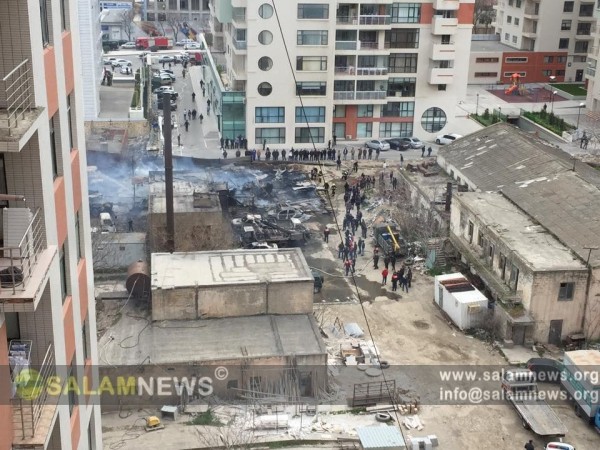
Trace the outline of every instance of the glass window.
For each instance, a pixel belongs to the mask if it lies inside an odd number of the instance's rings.
[[[296,58],[296,70],[301,71],[323,71],[327,70],[327,56],[300,56]]]
[[[325,127],[311,127],[309,128],[295,128],[295,143],[325,143]]]
[[[63,31],[65,31],[69,29],[69,9],[68,11],[69,5],[68,0],[60,0],[61,25],[62,32]]]
[[[393,3],[391,7],[391,23],[419,23],[420,21],[421,3]]]
[[[559,70],[561,69],[557,70],[556,71],[556,76],[565,76],[565,70]]]
[[[509,33],[505,33],[504,38],[504,39],[508,41],[510,39],[510,35]]]
[[[517,43],[518,37],[515,35],[512,36],[512,41],[513,43]]]
[[[74,130],[73,127],[74,123],[73,122],[73,112],[71,106],[71,99],[72,95],[68,95],[67,98],[67,117],[68,121],[69,143],[69,147],[71,150],[75,148]]]
[[[544,62],[545,64],[549,64],[553,63],[554,59],[554,57],[552,56],[544,56]]]
[[[414,53],[409,53],[405,54],[391,54],[389,58],[388,68],[389,72],[394,73],[416,73],[417,67],[418,54]]]
[[[509,0],[508,4],[510,5],[508,6],[513,6],[514,2],[514,0]]]
[[[567,59],[567,57],[565,56],[558,56],[557,59],[557,63],[566,63]]]
[[[67,271],[68,271],[66,263],[65,250],[64,252],[65,245],[63,244],[59,254],[60,279],[61,283],[61,292],[63,304],[68,294],[68,276]]]
[[[517,26],[519,25],[520,21],[521,20],[517,17],[515,17],[514,20],[514,25]]]
[[[81,238],[81,213],[82,212],[78,211],[75,216],[75,231],[76,245],[77,259],[79,260],[81,259],[83,254]]]
[[[297,45],[328,45],[328,31],[316,30],[301,30],[297,32]]]
[[[326,96],[326,82],[296,82],[296,95],[319,96]]]
[[[381,115],[383,117],[412,117],[414,114],[414,102],[391,102],[382,106]]]
[[[360,117],[373,117],[373,109],[374,111],[373,105],[358,105],[357,112],[357,116]]]
[[[414,97],[416,88],[416,78],[391,78],[388,80],[387,97]]]
[[[39,0],[41,27],[42,42],[44,47],[51,43],[51,39],[49,23],[50,19],[49,17],[47,0]]]
[[[77,390],[76,386],[80,385],[79,381],[74,381],[65,385],[70,387],[67,393],[68,394],[69,414],[73,413],[74,406],[78,405],[78,399]],[[77,375],[76,371],[72,364],[70,364],[68,372],[68,376],[69,380],[76,379]]]
[[[516,0],[516,8],[520,8],[521,6],[521,2],[522,4],[521,0]]]
[[[588,53],[589,45],[589,41],[578,41],[575,43],[574,52],[577,53]]]
[[[84,321],[83,320],[82,331],[82,348],[84,364],[86,359],[87,359],[89,355],[89,351],[88,342],[89,342],[87,332],[88,332],[87,328],[87,324],[88,318],[87,315]]]
[[[272,86],[270,83],[266,82],[261,82],[258,87],[258,91],[261,96],[267,96],[271,94],[272,90]]]
[[[398,122],[394,123],[390,122],[385,123],[380,123],[379,128],[379,135],[381,138],[400,137],[409,137],[413,135],[413,122]]]
[[[527,63],[528,59],[528,57],[506,57],[505,59],[505,63]]]
[[[260,32],[258,36],[258,40],[261,44],[266,45],[267,45],[271,44],[273,39],[273,35],[270,31],[266,30]]]
[[[272,17],[273,13],[273,7],[269,4],[265,3],[260,6],[258,12],[259,12],[259,16],[264,19],[268,19]]]
[[[573,300],[574,289],[575,283],[571,282],[562,282],[564,283],[560,283],[559,290],[558,300],[561,301],[568,301]]]
[[[325,123],[325,107],[295,107],[295,119],[296,123],[303,123],[307,122],[312,123]]]
[[[385,48],[419,48],[419,29],[396,29],[394,30],[389,30],[385,32]]]
[[[60,160],[58,136],[57,136],[55,128],[55,122],[53,117],[49,122],[50,143],[51,151],[52,165],[53,175],[55,179],[62,174],[62,171],[59,162]]]
[[[510,24],[512,23],[512,16],[508,15],[510,16],[507,16],[507,23]]]
[[[200,0],[191,0],[191,10],[195,11],[199,11],[200,9]]]
[[[566,20],[562,20],[561,25],[561,30],[566,31],[570,30],[572,25],[572,20],[568,20],[564,19]]]
[[[255,107],[255,123],[285,123],[285,107]]]
[[[329,4],[298,4],[298,19],[329,19]]]
[[[562,38],[560,39],[559,40],[559,49],[568,49],[569,45],[569,39],[567,38]]]
[[[256,128],[255,140],[255,144],[263,144],[266,140],[266,144],[280,144],[285,143],[285,128]]]
[[[563,7],[563,12],[573,12],[574,8],[574,1],[565,1]]]
[[[358,123],[357,126],[357,138],[368,138],[372,137],[372,122],[364,123]]]
[[[346,106],[344,105],[336,105],[338,106],[334,106],[333,117],[338,118],[345,118],[346,116]]]
[[[273,61],[270,57],[264,56],[266,57],[261,57],[258,61],[258,65],[259,69],[263,71],[267,71],[271,69],[273,65]]]
[[[542,74],[544,77],[548,77],[552,75],[552,70],[542,70]]]
[[[424,130],[430,133],[436,132],[440,130],[445,126],[446,122],[446,116],[445,112],[441,108],[433,107],[426,110],[423,114],[421,120],[421,124]]]

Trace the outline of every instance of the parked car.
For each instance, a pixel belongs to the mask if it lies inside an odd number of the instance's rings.
[[[136,49],[136,43],[134,42],[127,42],[121,45],[122,50],[123,49]]]
[[[171,98],[170,105],[171,112],[172,111],[176,111],[177,109],[177,103],[175,99]],[[157,101],[157,109],[162,110],[163,108],[163,104],[162,97],[159,97]]]
[[[170,55],[163,55],[159,57],[158,62],[159,64],[166,63],[174,62],[174,57]]]
[[[133,73],[132,68],[129,66],[127,66],[123,65],[125,66],[120,66],[120,73],[123,74],[128,75],[132,75]]]
[[[408,144],[411,148],[416,149],[420,149],[424,147],[425,145],[421,140],[415,137],[405,137],[400,139],[402,140],[402,141]]]
[[[124,59],[115,59],[115,60],[111,62],[112,67],[115,68],[125,66],[132,66],[132,65],[131,61]]]
[[[185,50],[200,49],[202,48],[200,44],[195,42],[193,43],[189,43],[184,46],[184,48]]]
[[[390,144],[385,141],[381,140],[370,140],[365,143],[365,146],[372,149],[376,150],[378,149],[381,151],[385,151],[390,150]]]
[[[173,82],[173,81],[170,75],[165,73],[161,74],[159,74],[161,73],[157,74],[152,77],[152,81],[156,83],[159,83],[164,86],[164,85],[168,85],[170,86]]]
[[[388,139],[384,140],[389,144],[391,149],[396,150],[403,151],[407,150],[411,148],[410,144],[404,141],[400,138],[390,138],[392,139]]]
[[[444,134],[437,136],[436,141],[435,139],[436,144],[441,145],[445,145],[453,143],[456,140],[462,137],[462,135],[461,135],[453,133],[449,134]]]
[[[548,358],[531,358],[526,362],[526,367],[534,373],[538,382],[544,382],[556,384],[559,384],[561,379],[561,373],[563,369],[563,364],[559,361]]]
[[[105,58],[103,59],[103,63],[104,65],[108,65],[112,64],[112,62],[117,60],[117,58],[115,57],[108,57],[110,58]]]
[[[160,70],[159,75],[166,75],[170,77],[173,83],[175,80],[176,79],[174,74],[165,71],[161,71]]]
[[[157,95],[161,95],[165,93],[165,92],[169,92],[170,93],[172,98],[174,99],[178,98],[178,93],[170,86],[162,86],[158,88],[157,88],[152,92]]]

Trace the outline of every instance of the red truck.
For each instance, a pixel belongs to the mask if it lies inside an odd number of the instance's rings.
[[[152,50],[157,49],[171,49],[173,46],[173,40],[169,38],[162,36],[155,37],[140,37],[136,38],[136,48],[141,50],[144,49],[148,49]]]

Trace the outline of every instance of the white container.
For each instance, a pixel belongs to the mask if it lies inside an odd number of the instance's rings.
[[[488,302],[488,298],[469,283],[467,279],[460,273],[435,276],[434,293],[435,303],[446,313],[459,329],[464,330],[476,327],[481,326],[484,318],[487,312]]]

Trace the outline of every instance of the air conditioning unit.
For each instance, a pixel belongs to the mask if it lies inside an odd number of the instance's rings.
[[[352,140],[352,135],[346,135],[346,140]]]

